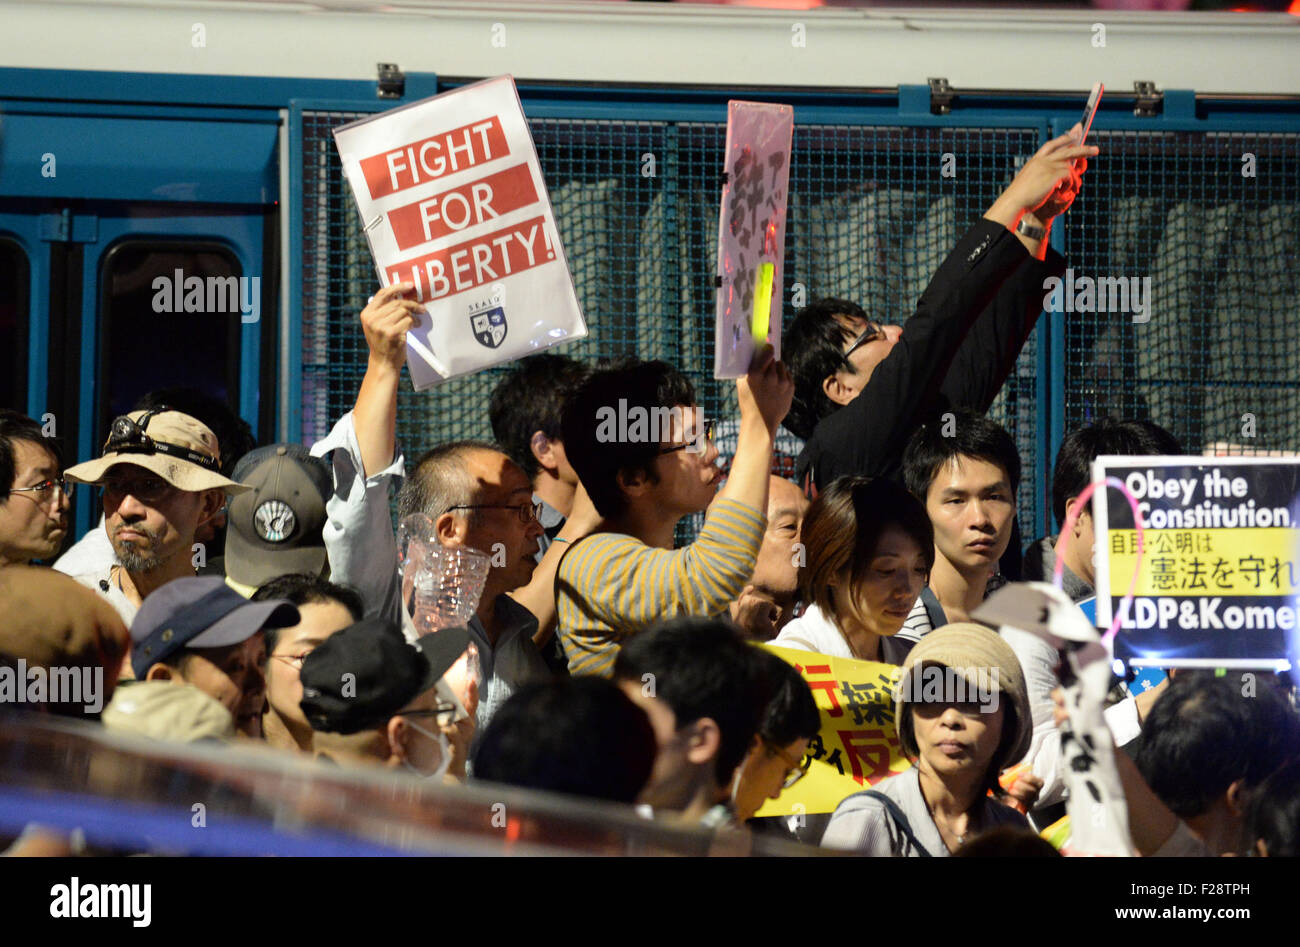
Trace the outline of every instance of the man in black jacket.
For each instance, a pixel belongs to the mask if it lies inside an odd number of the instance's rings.
[[[979,222],[962,237],[935,274],[905,327],[871,324],[860,308],[836,301],[802,310],[785,335],[785,354],[796,377],[796,403],[803,412],[786,423],[808,439],[798,465],[798,478],[811,495],[841,475],[899,476],[903,448],[916,426],[951,406],[986,412],[1011,370],[1042,309],[1045,279],[1064,272],[1064,259],[1048,248],[1047,237],[1053,219],[1068,209],[1078,191],[1087,156],[1098,154],[1097,147],[1076,145],[1078,127],[1046,144],[1028,161]],[[843,341],[838,366],[823,353],[828,335]]]

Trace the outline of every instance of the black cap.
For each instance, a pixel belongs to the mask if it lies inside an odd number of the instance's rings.
[[[447,628],[422,636],[415,645],[408,643],[396,625],[380,618],[366,619],[331,635],[304,659],[300,673],[303,695],[300,705],[314,730],[344,734],[352,734],[379,727],[420,695],[434,686],[465,651],[470,639],[466,627]]]

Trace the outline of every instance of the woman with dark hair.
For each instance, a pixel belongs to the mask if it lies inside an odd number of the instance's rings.
[[[895,717],[900,744],[914,767],[881,782],[878,789],[855,793],[840,802],[823,837],[822,846],[881,856],[948,856],[977,835],[1000,826],[1028,829],[1026,817],[990,797],[996,791],[999,772],[1022,759],[1028,749],[1032,727],[1022,669],[1011,647],[989,628],[971,623],[955,623],[928,634],[908,655],[895,696]]]
[[[836,656],[900,664],[917,639],[899,634],[928,578],[934,559],[933,530],[922,503],[901,487],[885,479],[846,477],[836,481],[812,503],[801,530],[805,556],[799,572],[800,591],[808,607],[804,615],[788,624],[772,644]]]

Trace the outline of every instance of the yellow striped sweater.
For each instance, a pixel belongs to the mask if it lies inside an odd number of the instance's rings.
[[[597,533],[577,543],[562,559],[557,576],[558,631],[571,674],[610,676],[619,647],[626,637],[641,631],[663,617],[719,615],[741,593],[752,575],[766,526],[766,515],[738,501],[717,499],[694,543],[679,550],[656,549],[627,534]]]

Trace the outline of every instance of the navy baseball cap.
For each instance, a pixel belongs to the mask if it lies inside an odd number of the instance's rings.
[[[146,598],[131,626],[132,647],[131,664],[136,677],[142,680],[151,666],[183,649],[221,648],[243,642],[264,628],[280,628],[296,625],[301,620],[297,607],[285,600],[250,602],[232,589],[220,577],[179,578],[159,588]]]
[[[468,648],[469,634],[465,627],[450,627],[420,637],[415,644],[409,643],[395,623],[371,617],[335,633],[306,655],[299,674],[303,690],[300,706],[314,730],[348,735],[380,727],[427,690],[433,687]]]

